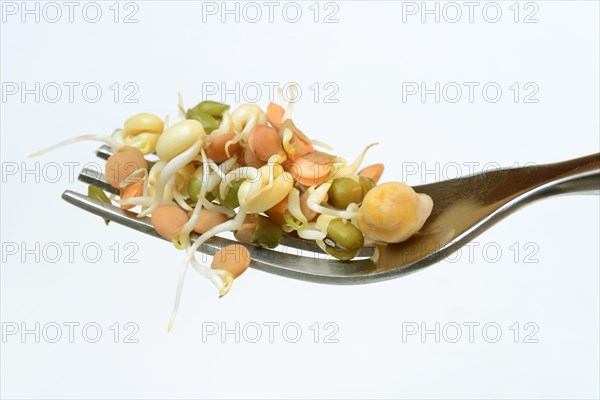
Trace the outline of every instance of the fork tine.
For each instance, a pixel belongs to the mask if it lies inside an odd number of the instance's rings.
[[[364,283],[358,280],[347,279],[354,274],[376,269],[374,262],[370,259],[361,259],[351,262],[344,262],[327,259],[323,260],[317,257],[307,257],[283,251],[277,251],[261,248],[251,245],[219,237],[213,237],[199,247],[198,251],[212,256],[222,247],[232,244],[242,244],[250,251],[252,259],[251,265],[253,268],[285,277],[321,283],[349,284]],[[164,240],[153,228],[148,217],[138,219],[135,213],[96,200],[75,192],[67,190],[63,193],[62,198],[71,204],[91,213],[138,231]],[[192,240],[196,240],[198,236],[192,234]]]
[[[96,150],[96,156],[100,158],[101,159],[107,160],[108,158],[114,154],[111,147],[107,146],[108,145],[104,145],[102,146]],[[158,161],[158,157],[154,154],[156,153],[151,153],[145,157],[147,162],[150,166],[157,162]]]
[[[107,145],[103,145],[97,150],[96,151],[96,156],[102,159],[107,160],[113,153],[112,149],[108,146]]]
[[[84,168],[78,177],[80,181],[96,186],[111,193],[119,195],[119,191],[111,186],[106,179],[104,175],[95,170]],[[281,245],[299,250],[319,253],[323,253],[322,249],[314,242],[298,238],[288,235],[283,235],[281,239]],[[372,257],[375,251],[375,247],[364,247],[357,256],[360,257]]]
[[[92,169],[85,168],[79,173],[78,179],[83,182],[97,187],[110,193],[118,195],[120,194],[119,190],[111,186],[108,182],[104,174]]]
[[[69,203],[74,205],[84,210],[99,216],[104,219],[109,220],[127,227],[152,236],[163,239],[154,229],[148,217],[138,218],[136,213],[116,207],[110,204],[104,203],[79,193],[67,190],[63,193],[62,198]],[[201,251],[211,255],[219,249],[213,247],[211,241],[207,242],[208,251]],[[222,239],[223,241],[232,242],[227,244],[233,244],[233,241]],[[214,250],[211,254],[210,250]]]

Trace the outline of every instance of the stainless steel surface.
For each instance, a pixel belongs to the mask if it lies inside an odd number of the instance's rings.
[[[120,191],[109,184],[104,174],[93,169],[85,168],[79,173],[78,179],[85,183],[99,187],[101,189],[113,194],[119,195]]]
[[[106,145],[102,145],[97,151],[96,149],[96,156],[104,160],[107,160],[113,153],[112,148]],[[150,154],[145,157],[149,164],[150,167],[152,165],[159,160],[155,153],[151,153],[153,154]]]
[[[325,258],[316,254],[312,257],[302,256],[295,248],[297,242],[285,243],[282,252],[248,246],[253,258],[252,267],[286,277],[320,283],[341,284],[360,284],[396,278],[416,271],[439,261],[517,209],[536,200],[558,194],[579,193],[589,193],[600,194],[600,153],[555,164],[498,170],[461,178],[413,187],[417,192],[429,194],[435,203],[432,214],[420,232],[404,243],[381,246],[371,259],[361,259],[345,262]],[[65,200],[92,213],[142,232],[158,237],[147,218],[138,219],[133,213],[107,205],[67,190],[62,196]],[[219,247],[233,243],[228,239],[214,238],[199,249],[212,255]]]
[[[102,159],[107,160],[113,153],[112,149],[108,146],[106,145],[102,145],[96,152],[96,156]]]
[[[353,274],[361,274],[365,271],[376,269],[372,259],[366,258],[347,263],[335,260],[323,254],[315,253],[313,257],[304,255],[296,248],[301,247],[308,251],[319,249],[310,245],[312,243],[291,237],[284,237],[280,247],[276,250],[263,249],[252,245],[241,243],[248,248],[252,256],[251,267],[264,271],[291,278],[321,282],[340,283],[335,281],[342,280]],[[149,218],[137,218],[136,214],[96,200],[72,191],[65,191],[61,197],[68,202],[91,213],[149,235],[160,238],[152,226]],[[219,237],[214,237],[198,248],[201,252],[212,255],[222,247],[239,242]],[[196,239],[197,235],[193,234],[192,240]]]

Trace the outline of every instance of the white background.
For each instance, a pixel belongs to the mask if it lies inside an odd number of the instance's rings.
[[[132,114],[144,111],[176,117],[177,92],[181,90],[189,107],[202,99],[204,82],[225,82],[228,88],[253,82],[298,82],[304,94],[296,109],[295,120],[308,135],[333,144],[337,154],[352,159],[366,143],[380,141],[364,162],[385,162],[384,180],[407,180],[411,185],[456,176],[456,164],[465,175],[471,162],[478,171],[488,165],[508,166],[558,161],[599,152],[599,5],[593,1],[537,1],[537,23],[523,23],[524,3],[517,24],[509,2],[499,2],[503,15],[496,24],[482,18],[482,2],[469,23],[466,6],[458,23],[404,15],[402,2],[337,2],[337,23],[323,24],[324,5],[317,24],[310,3],[301,3],[302,19],[293,25],[282,18],[282,2],[269,23],[266,6],[258,23],[204,14],[201,2],[137,2],[136,24],[114,23],[111,2],[99,3],[103,13],[99,23],[86,23],[78,6],[71,24],[64,5],[62,19],[55,23],[3,12],[0,71],[2,82],[26,83],[29,88],[51,82],[96,82],[104,89],[100,101],[91,104],[76,88],[73,103],[65,90],[57,103],[28,96],[3,94],[1,106],[2,214],[1,318],[5,331],[10,326],[97,322],[104,332],[99,343],[87,343],[78,327],[70,344],[66,326],[58,343],[19,334],[5,337],[1,352],[1,396],[7,398],[185,398],[197,397],[476,398],[599,398],[599,197],[571,196],[549,199],[523,209],[484,234],[453,262],[443,261],[419,273],[388,282],[354,287],[334,287],[289,280],[249,270],[225,298],[218,300],[213,287],[199,276],[189,274],[178,319],[171,334],[165,333],[182,256],[168,244],[98,219],[60,200],[63,189],[86,190],[85,185],[69,178],[64,162],[92,161],[96,143],[81,143],[35,160],[26,158],[29,153],[70,136],[87,133],[109,133]],[[477,89],[472,104],[465,93],[458,103],[413,96],[402,102],[402,82],[441,82],[497,82],[504,91],[498,103],[487,102]],[[215,335],[202,342],[205,323],[235,325],[296,322],[303,330],[298,343],[288,343],[279,328],[269,344],[266,326],[258,343]],[[412,322],[432,330],[436,322],[464,327],[457,344],[431,335],[403,337],[403,327]],[[60,261],[4,251],[9,243],[46,246],[55,241],[64,250]],[[539,87],[535,103],[514,102],[511,84],[533,82]],[[337,84],[336,104],[315,101],[309,88],[315,82]],[[139,88],[136,104],[115,101],[109,86],[134,82]],[[97,264],[84,260],[80,247],[94,241],[104,251]],[[489,344],[480,328],[491,321],[502,328],[502,338]],[[324,323],[338,324],[337,343],[323,343]],[[134,241],[139,247],[135,263],[124,263],[124,245]],[[137,323],[136,343],[124,343],[124,323]],[[535,323],[537,343],[524,343],[525,323]],[[53,162],[63,166],[57,183],[47,179]],[[64,242],[80,243],[70,263]],[[471,344],[464,323],[479,322]],[[321,336],[316,344],[309,326],[321,323]],[[109,327],[117,321],[122,329],[117,344]],[[115,264],[110,246],[116,242],[121,251]],[[514,323],[520,323],[518,343],[514,343]],[[21,171],[37,167],[41,172],[22,176]],[[269,100],[266,89],[259,103],[265,107]],[[417,174],[405,173],[416,164]]]

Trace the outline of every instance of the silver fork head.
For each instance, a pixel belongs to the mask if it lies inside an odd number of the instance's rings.
[[[586,189],[598,189],[600,180],[600,155],[596,154],[591,156],[556,164],[499,170],[461,178],[413,187],[417,192],[427,194],[434,200],[433,212],[419,233],[402,243],[383,245],[374,248],[364,248],[359,257],[366,257],[347,262],[342,262],[323,255],[315,243],[284,235],[280,251],[261,248],[242,243],[250,250],[253,259],[251,266],[257,269],[286,277],[319,283],[342,284],[360,284],[396,278],[416,271],[439,261],[521,206],[536,199],[557,193],[578,191]],[[74,192],[67,191],[62,195],[66,201],[94,214],[156,237],[160,237],[152,227],[148,218],[137,218],[136,214],[92,199]],[[198,250],[211,255],[222,247],[236,242],[225,238],[214,237]],[[82,181],[104,188],[109,186],[102,174],[92,171],[84,170],[80,176]],[[102,148],[96,153],[102,158],[110,156],[110,150]],[[303,256],[301,250],[313,252],[313,257]]]
[[[251,254],[252,260],[250,266],[256,269],[290,278],[322,283],[351,284],[360,282],[347,279],[352,276],[360,276],[367,271],[372,271],[376,269],[375,263],[370,258],[362,258],[349,263],[336,260],[322,254],[316,245],[310,242],[284,235],[279,250],[272,250],[216,236],[204,243],[198,250],[209,255],[213,255],[220,249],[231,244],[241,244],[247,247]],[[63,193],[62,198],[66,201],[86,211],[135,230],[158,238],[162,238],[154,229],[148,217],[137,218],[137,214],[99,201],[78,193],[68,190]],[[303,251],[313,252],[313,257],[302,255]],[[368,248],[364,250],[366,254],[373,254],[373,248]],[[198,236],[194,234],[191,238],[193,242]]]

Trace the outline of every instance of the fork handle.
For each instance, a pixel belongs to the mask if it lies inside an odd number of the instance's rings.
[[[600,153],[590,155],[558,163],[540,166],[538,172],[542,181],[549,180],[548,184],[541,188],[541,192],[545,195],[572,194],[591,194],[600,195]]]

